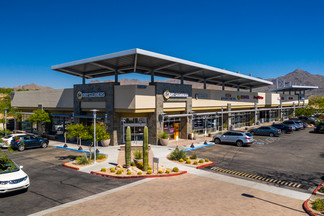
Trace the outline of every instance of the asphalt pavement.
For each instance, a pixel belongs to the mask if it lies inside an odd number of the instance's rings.
[[[26,150],[23,152],[19,152],[9,153],[10,158],[14,160],[19,165],[23,165],[24,166],[23,170],[30,176],[31,184],[28,191],[24,193],[18,192],[2,195],[0,197],[1,206],[0,211],[0,215],[26,215],[79,199],[128,184],[138,180],[124,180],[110,179],[81,172],[66,168],[62,166],[62,163],[69,161],[83,153],[59,149],[54,147],[49,147],[45,149],[39,148]]]
[[[324,155],[324,134],[315,134],[310,132],[314,129],[304,129],[306,130],[296,131],[291,134],[284,134],[279,137],[272,138],[263,136],[253,136],[259,144],[253,144],[247,147],[238,147],[234,145],[226,144],[218,144],[194,150],[190,153],[196,152],[198,157],[205,158],[215,161],[214,168],[210,167],[204,169],[213,172],[220,172],[214,169],[219,168],[245,173],[279,181],[292,182],[292,185],[300,185],[300,187],[291,189],[307,191],[310,192],[320,183],[324,181],[324,165],[323,161]],[[241,179],[242,176],[232,175]],[[286,186],[278,184],[281,188]],[[263,183],[271,184],[268,181]]]

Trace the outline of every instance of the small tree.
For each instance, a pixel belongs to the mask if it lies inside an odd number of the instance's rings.
[[[110,139],[110,134],[107,132],[108,128],[108,127],[103,124],[96,124],[96,141],[100,141]],[[88,128],[88,133],[87,138],[89,141],[93,141],[94,139],[94,125],[93,123],[89,129]]]
[[[51,121],[50,116],[46,111],[38,109],[39,110],[34,110],[33,113],[28,119],[30,122],[38,124],[37,125],[37,127],[39,134],[43,134],[43,127],[45,123],[50,123]]]
[[[82,124],[75,124],[73,125],[71,124],[66,127],[66,128],[68,132],[67,138],[71,138],[75,137],[77,140],[77,144],[81,146],[82,139],[88,139],[89,134],[88,131],[87,127]]]

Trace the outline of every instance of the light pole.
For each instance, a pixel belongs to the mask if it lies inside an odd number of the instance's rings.
[[[5,126],[4,124],[5,128],[5,138],[7,135],[7,108],[4,109],[5,113]]]
[[[92,109],[94,110],[90,110],[93,111],[94,121],[94,163],[96,163],[96,155],[97,151],[96,138],[96,112],[100,110]]]

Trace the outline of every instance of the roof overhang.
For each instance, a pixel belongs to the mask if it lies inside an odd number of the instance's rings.
[[[181,59],[144,50],[138,48],[124,51],[95,57],[52,66],[51,69],[57,71],[76,76],[91,79],[115,75],[115,73],[121,74],[136,73],[150,75],[153,71],[155,76],[176,79],[181,79],[189,81],[218,85],[223,85],[236,88],[238,86],[242,89],[256,88],[269,85],[272,85],[272,82],[238,73],[201,64]]]
[[[275,92],[281,92],[296,91],[303,91],[315,89],[318,89],[318,86],[304,86],[294,85],[290,85],[292,86],[287,86],[275,89],[272,89],[268,91]]]

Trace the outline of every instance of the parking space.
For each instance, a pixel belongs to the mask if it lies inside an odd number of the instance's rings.
[[[293,188],[297,190],[309,191],[324,180],[324,173],[323,175],[324,165],[323,161],[324,155],[324,134],[319,134],[309,133],[314,129],[304,129],[306,130],[297,131],[290,134],[284,134],[279,137],[253,136],[258,144],[253,144],[247,147],[238,147],[234,145],[220,144],[210,146],[192,151],[197,153],[199,157],[208,158],[214,161],[216,166],[204,169],[214,172],[220,172],[221,167],[223,173],[228,173],[239,178],[250,178],[257,181],[263,181],[270,184],[277,183],[274,185]]]
[[[29,175],[31,181],[31,185],[27,193],[20,193],[18,192],[5,195],[1,195],[1,204],[0,215],[27,215],[33,213],[85,197],[121,186],[135,181],[137,180],[121,180],[109,179],[80,172],[63,167],[62,163],[69,161],[79,155],[81,154],[78,152],[64,150],[53,147],[49,147],[45,149],[32,149],[20,152],[9,153],[11,159],[12,159],[18,164],[24,166],[23,170]]]

